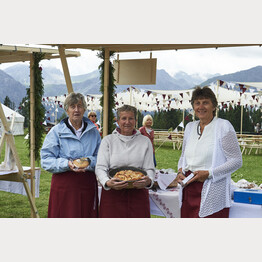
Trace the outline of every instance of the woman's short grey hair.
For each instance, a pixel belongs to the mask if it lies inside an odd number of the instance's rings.
[[[123,106],[117,109],[117,120],[120,120],[120,113],[123,112],[133,112],[134,114],[135,119],[136,121],[137,113],[137,109],[135,107],[128,105],[123,105]]]
[[[153,120],[152,116],[148,114],[149,115],[145,115],[142,122],[142,125],[145,126],[147,120],[150,119],[152,122],[152,127],[153,125]]]
[[[80,100],[81,101],[83,106],[86,111],[87,109],[87,104],[86,104],[84,96],[80,93],[75,93],[73,92],[69,94],[66,98],[64,104],[64,110],[67,111],[69,107],[69,106],[77,104]]]

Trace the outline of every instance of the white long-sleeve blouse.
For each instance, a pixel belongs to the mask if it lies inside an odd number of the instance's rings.
[[[205,144],[198,147],[193,154],[205,154],[208,159],[208,155],[204,152],[208,152],[209,148],[213,147],[212,162],[211,167],[207,167],[206,170],[209,170],[210,177],[204,181],[201,198],[199,217],[204,217],[210,215],[219,211],[226,207],[230,207],[231,203],[231,174],[242,166],[242,156],[235,131],[230,122],[226,120],[218,118],[214,118],[210,127],[214,133],[212,140]],[[178,169],[181,168],[184,173],[189,167],[188,161],[185,152],[191,149],[193,138],[197,133],[197,128],[199,121],[196,121],[188,123],[185,130],[181,157],[180,157],[178,164]],[[192,166],[192,155],[190,161]],[[203,135],[204,136],[206,130],[204,130]]]

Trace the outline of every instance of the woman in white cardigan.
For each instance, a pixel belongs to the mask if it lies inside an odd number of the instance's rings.
[[[229,121],[215,117],[217,104],[217,100],[212,90],[208,87],[197,87],[192,94],[191,103],[196,115],[200,121],[191,122],[186,126],[181,156],[178,163],[178,170],[177,181],[180,183],[193,172],[193,178],[188,181],[183,188],[182,196],[181,217],[184,218],[210,217],[219,218],[225,218],[229,217],[229,209],[231,202],[231,174],[242,166],[242,157],[237,138],[234,128]]]

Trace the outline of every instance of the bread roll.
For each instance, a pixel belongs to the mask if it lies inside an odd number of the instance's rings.
[[[75,167],[80,168],[85,168],[89,166],[89,162],[87,158],[81,158],[73,160],[73,165],[74,163]]]

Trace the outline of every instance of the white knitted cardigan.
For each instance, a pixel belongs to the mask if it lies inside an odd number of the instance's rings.
[[[235,130],[229,121],[223,119],[217,118],[215,125],[215,135],[214,152],[212,160],[212,167],[210,169],[212,176],[204,181],[201,198],[199,217],[205,217],[221,210],[226,207],[230,207],[231,203],[231,174],[242,166],[242,156],[236,134]],[[187,124],[185,131],[181,156],[178,163],[178,169],[182,167],[183,173],[186,165],[186,160],[184,154],[186,146],[192,131],[196,131],[199,121],[195,121]]]

